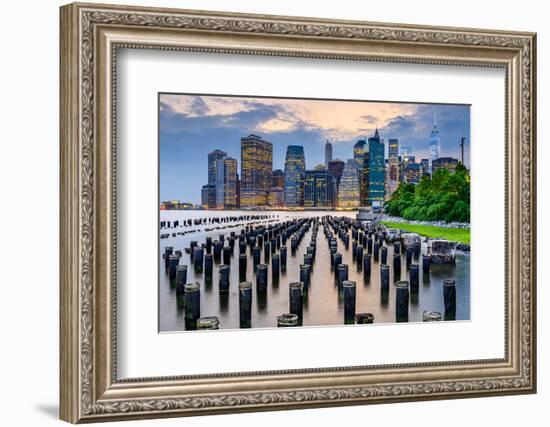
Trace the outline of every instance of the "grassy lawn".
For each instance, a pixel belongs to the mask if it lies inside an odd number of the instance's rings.
[[[398,223],[382,221],[383,224],[390,228],[394,228],[408,231],[418,233],[418,234],[432,238],[441,238],[470,245],[470,229],[454,228],[449,228],[402,223]]]

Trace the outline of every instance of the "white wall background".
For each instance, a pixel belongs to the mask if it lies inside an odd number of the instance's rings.
[[[13,2],[2,4],[0,88],[0,201],[0,316],[2,349],[0,353],[0,417],[3,425],[47,426],[62,424],[57,420],[58,388],[58,180],[59,172],[58,131],[58,8],[62,3],[56,0]],[[549,249],[543,247],[543,237],[548,236],[549,226],[540,220],[550,214],[550,198],[544,190],[550,185],[550,170],[540,167],[538,175],[539,309],[538,333],[539,369],[539,391],[538,395],[485,398],[416,403],[245,414],[156,421],[129,422],[123,425],[174,425],[203,426],[228,425],[253,426],[362,424],[390,426],[405,422],[409,427],[445,422],[446,427],[485,424],[505,426],[520,425],[544,425],[550,402],[550,378],[545,361],[549,359],[550,343],[546,326],[550,318],[544,301],[549,301],[550,293],[545,286],[549,279],[550,270],[544,261]],[[384,2],[280,0],[263,1],[231,0],[173,0],[149,1],[132,0],[133,4],[188,8],[380,21],[538,31],[538,140],[538,165],[546,165],[550,160],[550,150],[544,142],[549,139],[550,128],[544,118],[550,115],[548,80],[550,73],[550,36],[544,2],[534,0],[485,2],[466,0],[456,2],[395,0]]]

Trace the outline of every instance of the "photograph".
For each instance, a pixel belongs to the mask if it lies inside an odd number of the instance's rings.
[[[210,94],[158,93],[159,206],[159,332],[230,329],[327,326],[470,320],[470,105],[353,100],[289,98]]]

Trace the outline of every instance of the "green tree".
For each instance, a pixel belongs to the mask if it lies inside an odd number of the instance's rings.
[[[470,178],[468,170],[460,163],[454,173],[442,168],[435,172],[432,177],[424,176],[417,185],[401,183],[386,203],[385,208],[387,213],[393,216],[398,216],[410,220],[425,220],[432,221],[436,220],[468,222],[470,218]]]

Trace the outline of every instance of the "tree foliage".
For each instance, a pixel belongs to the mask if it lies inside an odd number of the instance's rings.
[[[463,165],[459,164],[454,174],[442,168],[435,172],[431,178],[424,176],[418,184],[401,183],[385,205],[385,212],[393,216],[402,217],[409,220],[418,220],[433,221],[442,220],[448,222],[470,222],[470,177],[468,171]]]

